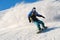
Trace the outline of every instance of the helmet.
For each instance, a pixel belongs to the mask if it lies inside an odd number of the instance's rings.
[[[34,6],[33,9],[36,9]]]
[[[36,8],[34,6],[32,10],[34,13],[36,10]]]

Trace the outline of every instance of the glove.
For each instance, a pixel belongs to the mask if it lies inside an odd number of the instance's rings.
[[[45,18],[44,16],[43,18]]]
[[[31,23],[31,20],[28,21]]]

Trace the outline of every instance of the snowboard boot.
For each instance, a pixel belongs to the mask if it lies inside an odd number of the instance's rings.
[[[37,34],[41,33],[42,31],[42,29],[38,31]]]
[[[44,29],[47,29],[49,27],[44,27]]]

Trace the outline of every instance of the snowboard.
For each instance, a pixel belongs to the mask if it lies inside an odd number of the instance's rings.
[[[46,32],[47,31],[48,27],[45,29],[41,28],[43,29],[39,32],[37,32],[37,34]]]

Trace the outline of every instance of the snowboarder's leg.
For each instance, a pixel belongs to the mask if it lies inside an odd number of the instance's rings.
[[[40,29],[41,31],[40,24],[38,21],[34,21],[34,25],[35,23],[39,31]]]
[[[40,24],[37,20],[35,23],[36,23],[38,30],[37,34],[42,32],[42,30],[40,26]]]
[[[39,31],[41,31],[40,23],[37,21],[33,22],[35,23]]]
[[[37,23],[38,30],[41,30],[40,25],[41,24]]]
[[[48,29],[47,28],[44,23],[44,22],[39,20],[40,25],[41,24],[44,29]]]

